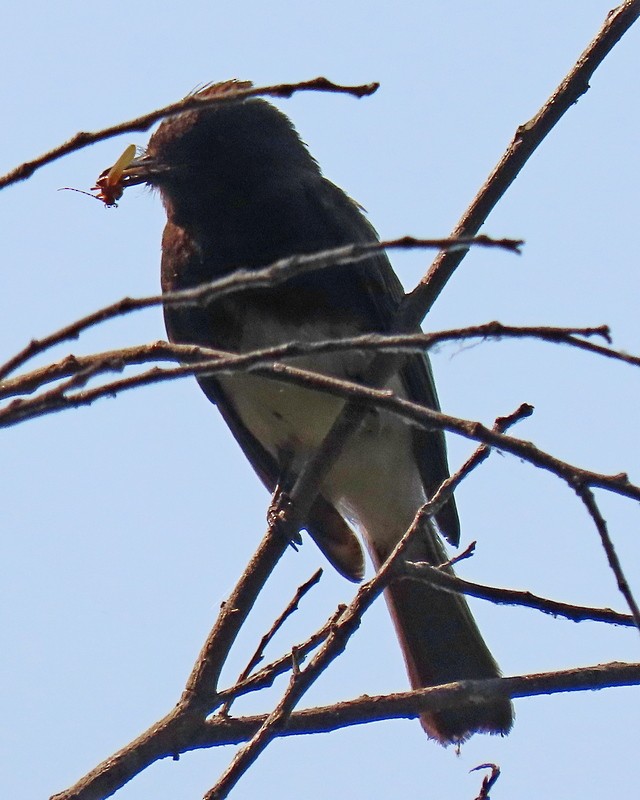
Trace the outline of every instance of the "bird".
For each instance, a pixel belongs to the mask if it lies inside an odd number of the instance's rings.
[[[143,183],[159,190],[167,219],[162,238],[161,281],[163,293],[191,289],[242,270],[255,270],[286,258],[353,244],[376,243],[379,237],[360,206],[325,176],[286,114],[261,97],[230,97],[221,102],[187,110],[165,119],[150,139],[145,151],[122,171],[121,188]],[[359,582],[366,571],[360,535],[377,569],[410,527],[416,513],[449,475],[444,432],[420,428],[389,412],[371,405],[325,477],[302,525],[329,561],[346,578]],[[364,261],[298,274],[275,286],[248,289],[200,304],[163,306],[168,340],[241,354],[289,342],[305,343],[390,331],[405,292],[385,252],[379,250]],[[263,484],[271,493],[290,488],[346,404],[344,399],[306,386],[278,381],[276,377],[242,371],[197,377],[201,389],[217,408]],[[413,689],[464,680],[500,677],[500,670],[480,632],[463,595],[443,592],[415,580],[397,579],[384,590]],[[508,734],[514,720],[510,700],[494,698],[419,715],[426,735],[444,745],[461,743],[476,732]],[[407,561],[443,565],[449,560],[442,539],[458,546],[461,531],[453,497],[436,514],[437,534],[431,526],[420,526],[403,557]],[[402,398],[440,410],[428,355],[418,352],[405,356],[385,387]],[[284,358],[285,363],[349,381],[366,382],[371,353],[351,350]],[[232,81],[199,90],[202,97],[251,85]]]

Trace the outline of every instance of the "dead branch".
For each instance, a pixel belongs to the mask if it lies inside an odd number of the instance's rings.
[[[155,306],[201,304],[249,289],[274,287],[297,275],[329,268],[341,264],[350,264],[365,260],[382,249],[447,248],[468,247],[473,245],[498,247],[517,252],[522,241],[505,239],[497,240],[483,236],[475,237],[436,239],[418,239],[411,237],[372,243],[355,244],[307,255],[297,255],[283,259],[259,269],[239,269],[224,277],[201,285],[196,288],[138,298],[124,298],[84,317],[40,339],[34,339],[0,367],[0,381],[28,360],[65,341],[77,339],[81,332],[106,321],[143,309]]]
[[[200,108],[235,99],[258,96],[289,97],[298,91],[317,91],[350,94],[358,98],[372,94],[377,90],[379,84],[373,83],[357,86],[341,86],[321,77],[309,81],[260,87],[252,87],[248,82],[244,82],[244,86],[230,84],[227,91],[203,97],[191,94],[176,102],[128,121],[108,127],[96,132],[79,132],[66,142],[42,155],[24,163],[0,178],[0,189],[31,177],[37,169],[87,146],[125,133],[145,131],[161,119],[196,108]]]

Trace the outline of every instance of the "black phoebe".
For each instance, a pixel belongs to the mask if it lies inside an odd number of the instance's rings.
[[[358,205],[324,177],[287,117],[263,99],[247,99],[226,102],[167,118],[152,137],[145,154],[124,171],[123,186],[146,182],[159,188],[168,218],[162,241],[162,291],[192,288],[242,268],[260,268],[285,257],[378,239]],[[362,533],[375,565],[382,563],[405,532],[418,509],[448,475],[444,434],[415,428],[398,417],[372,408],[326,477],[304,525],[329,560],[346,577],[359,581],[364,573],[363,553],[352,528]],[[298,276],[274,288],[245,291],[202,306],[167,306],[164,313],[169,340],[241,352],[292,341],[311,341],[389,331],[404,291],[385,254],[380,253],[362,262]],[[307,459],[322,440],[345,403],[333,396],[247,373],[198,378],[202,390],[218,408],[267,489],[290,486]],[[499,676],[499,670],[479,631],[463,596],[440,592],[410,580],[398,580],[385,591],[413,688]],[[471,704],[421,717],[426,733],[443,743],[460,742],[476,731],[506,733],[512,725],[512,705],[506,700]],[[439,404],[429,363],[425,355],[411,355],[388,385],[400,396],[437,409]],[[289,363],[353,381],[363,381],[371,354],[351,352],[291,359]],[[413,540],[406,558],[438,565],[448,560],[442,542],[425,528]],[[459,542],[459,524],[453,499],[438,514],[439,529],[452,545]]]

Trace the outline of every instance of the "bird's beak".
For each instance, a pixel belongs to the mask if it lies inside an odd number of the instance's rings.
[[[168,173],[168,168],[154,160],[151,156],[144,155],[133,159],[129,165],[123,169],[120,178],[120,183],[123,188],[144,183],[154,183],[154,179],[163,174]]]

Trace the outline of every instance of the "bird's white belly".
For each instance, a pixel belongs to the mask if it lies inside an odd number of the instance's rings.
[[[232,376],[223,376],[218,379],[227,397],[231,399],[236,410],[244,424],[269,452],[277,459],[282,452],[289,452],[293,460],[292,466],[305,461],[311,452],[318,447],[344,405],[344,401],[328,394],[310,390],[300,386],[246,373],[242,373]]]
[[[359,428],[349,439],[323,484],[323,494],[342,510],[345,515],[377,541],[394,545],[411,522],[416,511],[424,501],[424,491],[412,448],[411,426],[391,413],[371,410]],[[320,445],[346,402],[329,394],[247,373],[218,378],[226,397],[231,399],[243,423],[279,463],[287,462],[287,470],[297,474],[311,455]],[[393,380],[390,387],[402,394],[401,381]]]

